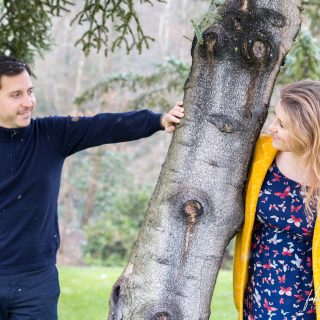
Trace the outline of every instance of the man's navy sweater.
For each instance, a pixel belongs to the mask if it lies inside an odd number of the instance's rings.
[[[0,126],[0,275],[6,275],[41,269],[56,263],[56,254],[60,243],[57,212],[57,203],[60,185],[61,173],[65,158],[83,149],[108,143],[113,143],[134,140],[149,136],[160,129],[160,115],[147,110],[130,112],[99,114],[93,117],[82,117],[78,118],[66,117],[51,117],[32,120],[28,127],[17,129],[7,129]]]

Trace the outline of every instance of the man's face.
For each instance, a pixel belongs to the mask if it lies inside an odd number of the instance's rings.
[[[33,88],[31,78],[27,71],[23,71],[23,72],[17,75],[9,76],[2,75],[0,81],[1,86],[0,93],[0,126],[7,128],[20,128],[27,127],[30,123],[33,111],[36,105],[36,100],[33,92]]]

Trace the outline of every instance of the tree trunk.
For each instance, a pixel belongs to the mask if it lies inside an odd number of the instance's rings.
[[[192,65],[189,77],[186,83],[184,100],[185,116],[174,135],[134,250],[129,262],[123,273],[114,286],[111,294],[109,319],[156,320],[209,319],[212,293],[226,246],[242,225],[244,208],[244,188],[254,146],[267,115],[271,93],[281,65],[300,27],[300,0],[240,0],[226,1],[218,10],[221,18],[203,32],[203,44],[195,39],[192,46]]]

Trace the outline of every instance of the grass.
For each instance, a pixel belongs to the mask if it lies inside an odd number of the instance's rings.
[[[60,267],[59,272],[61,291],[59,306],[59,320],[107,320],[108,300],[112,286],[122,271],[122,268],[83,267],[83,268]],[[222,319],[225,320],[232,320],[236,319],[236,312],[233,304],[232,285],[232,275],[231,271],[221,271],[218,277],[214,293],[213,300],[211,307],[212,313],[210,320]]]

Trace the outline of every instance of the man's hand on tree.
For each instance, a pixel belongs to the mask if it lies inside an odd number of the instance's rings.
[[[183,101],[177,101],[175,105],[169,112],[164,114],[161,118],[161,125],[165,131],[170,133],[174,132],[176,128],[176,124],[180,123],[181,119],[184,115]]]

